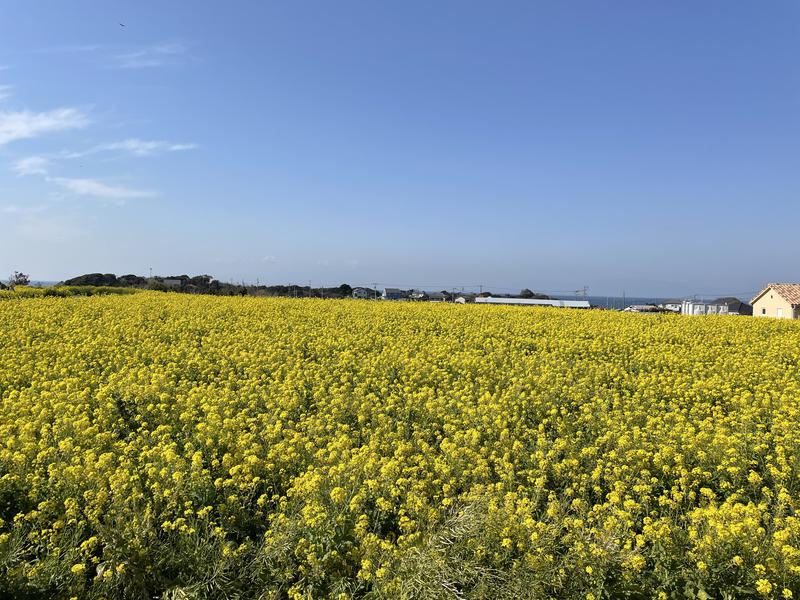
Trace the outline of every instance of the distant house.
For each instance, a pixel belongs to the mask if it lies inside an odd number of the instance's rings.
[[[711,304],[719,305],[720,304],[726,304],[728,307],[727,315],[753,315],[753,307],[749,304],[743,302],[737,298],[733,297],[723,297],[712,301]]]
[[[681,314],[688,315],[707,315],[711,314],[726,315],[752,315],[752,306],[734,297],[722,297],[709,302],[694,300],[686,300],[682,301],[680,309]]]
[[[381,298],[385,300],[406,300],[408,295],[405,291],[397,288],[384,288]]]
[[[373,291],[362,287],[358,287],[353,289],[352,293],[352,297],[358,299],[368,299],[375,296]]]
[[[683,300],[679,299],[672,299],[670,300],[666,300],[658,305],[662,309],[674,312],[680,312],[681,310]]]
[[[449,298],[445,292],[427,291],[416,289],[412,289],[407,295],[407,299],[418,301],[424,301],[441,302],[445,301]]]
[[[703,315],[710,315],[714,314],[723,315],[728,315],[729,308],[726,303],[715,303],[692,300],[683,300],[681,308],[681,314],[694,316]]]
[[[771,283],[755,296],[751,301],[753,315],[759,317],[769,317],[789,319],[800,319],[800,284],[782,283]]]
[[[174,288],[180,288],[182,284],[182,280],[175,278],[167,278],[162,281],[163,285],[167,287]]]
[[[494,297],[475,297],[475,304],[498,304],[528,306],[545,306],[575,308],[590,308],[590,303],[586,300],[574,300],[540,299],[518,298]]]
[[[651,305],[631,305],[624,308],[622,312],[652,313],[664,312],[669,309],[663,308],[658,306],[650,304]]]

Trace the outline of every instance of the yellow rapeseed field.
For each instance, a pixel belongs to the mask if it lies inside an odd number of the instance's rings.
[[[800,328],[797,323],[738,317],[688,317],[490,306],[210,297],[145,292],[128,296],[52,297],[0,301],[0,596],[24,598],[677,598],[788,598],[800,592]]]

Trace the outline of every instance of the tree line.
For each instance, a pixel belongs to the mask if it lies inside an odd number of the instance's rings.
[[[335,287],[317,287],[293,285],[256,285],[229,283],[218,280],[207,274],[193,276],[183,275],[144,277],[131,274],[117,276],[115,274],[89,273],[63,281],[63,285],[72,286],[88,286],[128,287],[153,290],[230,296],[237,295],[312,297],[339,298],[351,297],[353,288],[345,283]]]

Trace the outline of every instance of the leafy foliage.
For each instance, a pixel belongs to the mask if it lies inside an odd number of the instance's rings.
[[[29,285],[30,281],[30,277],[26,274],[18,271],[14,271],[14,273],[9,277],[8,281],[7,286],[3,286],[8,288],[13,289],[17,286],[25,286]]]

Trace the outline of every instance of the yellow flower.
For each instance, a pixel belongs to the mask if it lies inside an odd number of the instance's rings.
[[[331,500],[336,503],[340,503],[344,501],[345,497],[345,490],[340,487],[336,487],[331,490],[330,495]]]
[[[126,565],[103,562],[135,555],[146,579],[173,561],[190,560],[194,541],[232,569],[264,559],[270,581],[293,581],[286,595],[304,599],[360,589],[388,599],[404,593],[403,568],[423,558],[433,571],[455,562],[530,581],[530,595],[569,596],[568,577],[577,560],[587,577],[619,569],[631,596],[650,596],[654,574],[690,556],[687,578],[699,581],[734,568],[744,582],[751,564],[759,595],[788,597],[800,584],[800,524],[796,456],[800,441],[800,384],[791,369],[800,362],[800,323],[717,317],[701,319],[595,311],[417,303],[216,297],[145,292],[124,296],[56,297],[37,292],[26,298],[0,291],[0,489],[18,510],[0,520],[0,553],[19,555],[19,579],[38,586],[48,564],[78,576],[97,567],[100,578],[74,577],[86,597],[100,597]],[[172,557],[153,551],[149,536],[169,538]],[[111,537],[100,523],[118,523]]]
[[[766,596],[770,595],[773,587],[769,581],[765,579],[758,579],[755,583],[756,589],[761,595]]]

